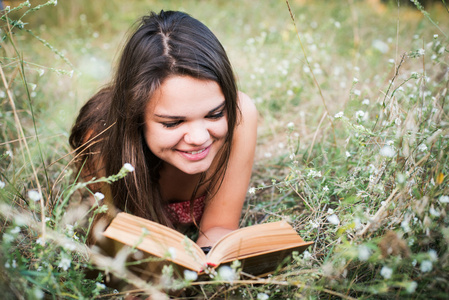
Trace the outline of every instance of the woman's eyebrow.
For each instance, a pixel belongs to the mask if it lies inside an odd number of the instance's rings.
[[[168,119],[172,119],[176,120],[185,119],[185,116],[178,116],[164,115],[154,114],[156,117]],[[220,109],[225,106],[225,102],[224,100],[221,104],[214,108],[209,111],[208,114],[210,114]]]

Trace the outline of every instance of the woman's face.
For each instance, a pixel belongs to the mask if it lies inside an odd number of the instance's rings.
[[[223,146],[227,131],[227,115],[225,109],[225,98],[217,82],[206,80],[201,80],[186,76],[174,76],[166,79],[158,90],[156,90],[145,110],[144,137],[149,148],[155,155],[165,162],[188,174],[197,174],[208,170],[221,147]]]

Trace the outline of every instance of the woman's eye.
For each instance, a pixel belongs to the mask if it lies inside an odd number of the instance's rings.
[[[208,116],[207,118],[212,119],[218,119],[224,116],[224,112],[223,110],[219,112]]]
[[[179,123],[180,125],[182,121],[176,121],[174,122],[162,122],[161,124],[166,128],[173,128],[179,125]]]

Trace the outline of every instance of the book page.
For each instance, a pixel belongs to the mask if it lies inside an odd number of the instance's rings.
[[[314,242],[305,242],[288,223],[284,221],[256,225],[239,229],[228,234],[220,240],[211,250],[207,258],[208,263],[218,264],[232,261],[237,259],[241,259],[289,249],[304,249]]]
[[[105,231],[103,235],[109,238],[120,242],[131,247],[135,246],[138,249],[158,257],[162,257],[177,264],[198,272],[202,270],[206,258],[203,252],[199,246],[191,240],[177,231],[154,222],[125,213],[118,213],[109,226]]]

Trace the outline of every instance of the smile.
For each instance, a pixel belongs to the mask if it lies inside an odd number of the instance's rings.
[[[187,151],[183,151],[183,152],[188,153],[193,155],[198,154],[204,152],[207,148],[203,149],[196,151],[189,151],[191,152]]]
[[[192,151],[188,151],[178,150],[178,153],[182,155],[181,156],[190,161],[198,161],[202,160],[207,157],[210,151],[211,147],[212,146],[208,146],[208,147],[198,150]]]

